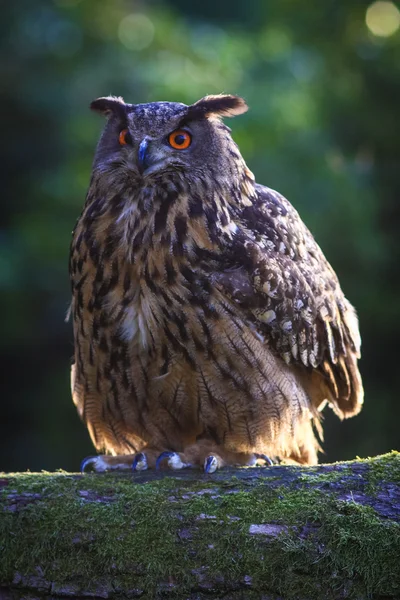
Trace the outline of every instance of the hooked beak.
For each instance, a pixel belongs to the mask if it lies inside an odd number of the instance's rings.
[[[140,144],[139,146],[138,153],[138,159],[137,161],[138,167],[140,174],[144,174],[143,173],[149,165],[146,159],[147,159],[147,153],[149,142],[148,138],[144,138]]]

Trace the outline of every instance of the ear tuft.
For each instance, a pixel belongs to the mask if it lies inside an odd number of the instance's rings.
[[[189,107],[189,114],[192,119],[206,117],[213,115],[223,117],[233,117],[244,113],[249,109],[243,98],[232,95],[222,95],[210,95],[201,99]]]
[[[114,115],[126,117],[126,105],[122,97],[109,96],[107,97],[101,97],[93,101],[90,105],[91,110],[93,110],[102,114],[107,117]]]

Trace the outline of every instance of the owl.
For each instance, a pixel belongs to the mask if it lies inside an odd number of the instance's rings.
[[[86,202],[74,230],[70,253],[71,303],[75,351],[71,377],[73,400],[99,454],[83,461],[82,470],[201,468],[210,473],[225,465],[268,465],[276,459],[311,465],[316,463],[322,434],[321,412],[327,402],[341,419],[359,413],[364,395],[357,360],[361,354],[357,315],[341,290],[336,274],[293,206],[280,194],[256,182],[222,118],[243,114],[248,109],[244,99],[231,95],[206,96],[192,105],[170,102],[129,105],[120,97],[98,98],[90,107],[107,118],[96,152]]]

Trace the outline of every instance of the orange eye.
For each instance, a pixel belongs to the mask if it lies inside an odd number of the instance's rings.
[[[168,137],[168,141],[171,146],[176,149],[185,149],[189,147],[191,143],[192,139],[191,135],[187,131],[179,129],[172,132]]]
[[[130,133],[129,133],[128,129],[122,129],[119,135],[119,141],[120,145],[126,145],[130,143],[131,143]]]

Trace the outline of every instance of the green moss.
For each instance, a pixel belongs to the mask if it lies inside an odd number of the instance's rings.
[[[144,578],[159,581],[166,575],[165,566],[170,556],[175,555],[179,564],[183,564],[183,553],[180,558],[175,541],[176,517],[170,509],[171,504],[164,496],[165,485],[158,486],[147,484],[140,486],[132,485],[132,479],[113,476],[74,478],[63,475],[24,475],[15,478],[15,489],[22,494],[27,487],[30,493],[43,493],[43,501],[33,502],[17,513],[5,515],[1,520],[0,538],[7,543],[2,552],[4,559],[0,568],[2,582],[10,579],[15,571],[35,575],[39,566],[46,580],[61,582],[79,578],[87,588],[97,579],[135,571],[145,573]]]
[[[380,593],[389,596],[399,591],[399,578],[400,527],[394,523],[383,525],[371,508],[330,499],[320,492],[303,491],[291,492],[280,489],[268,494],[258,489],[251,492],[243,492],[224,498],[219,507],[211,504],[204,498],[193,500],[189,509],[189,514],[207,513],[215,516],[216,520],[203,527],[197,545],[203,552],[200,560],[207,561],[207,551],[204,539],[213,544],[215,556],[213,567],[214,573],[223,573],[236,580],[250,572],[259,589],[267,588],[276,590],[289,598],[298,596],[301,584],[301,594],[308,598],[315,597],[315,581],[319,581],[321,586],[316,597],[328,597],[332,587],[332,577],[336,577],[343,587],[343,572],[352,590],[348,597],[357,597],[358,591]],[[268,542],[263,536],[249,536],[249,525],[261,523],[276,523],[288,526],[287,530],[277,539]],[[238,516],[242,521],[231,523],[229,517]],[[304,535],[304,531],[312,529],[311,535]],[[228,536],[226,532],[227,524],[230,530]]]
[[[393,452],[375,458],[369,459],[369,467],[367,475],[369,485],[367,489],[369,493],[375,494],[383,484],[390,481],[394,484],[400,484],[400,452],[392,451]]]
[[[132,475],[91,475],[82,477],[65,473],[19,474],[4,476],[0,502],[4,503],[5,510],[0,510],[0,584],[12,581],[16,573],[38,576],[61,585],[74,581],[86,590],[96,587],[99,581],[112,580],[115,589],[146,589],[145,598],[155,598],[159,583],[175,582],[179,591],[170,591],[169,597],[180,597],[204,579],[218,588],[219,577],[237,582],[250,575],[255,589],[270,590],[289,598],[302,597],[313,598],[332,597],[333,587],[350,599],[370,594],[394,597],[400,593],[400,530],[398,522],[381,520],[373,509],[350,501],[339,500],[331,493],[314,485],[336,482],[345,475],[343,471],[332,471],[316,474],[318,468],[294,470],[296,482],[279,487],[273,469],[264,477],[250,479],[244,469],[236,472],[239,476],[204,477],[188,480],[169,477],[138,484]],[[370,490],[377,487],[380,481],[396,482],[400,480],[400,461],[397,452],[364,462]],[[282,530],[278,536],[250,535],[250,525],[281,524]],[[19,504],[17,510],[13,509],[14,496]]]

